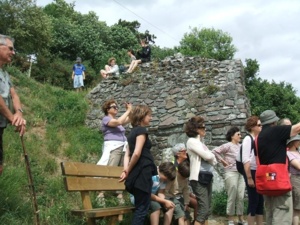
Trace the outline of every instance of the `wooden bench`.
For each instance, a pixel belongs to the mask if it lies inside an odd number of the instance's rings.
[[[70,212],[74,215],[85,217],[88,225],[96,225],[95,219],[108,219],[108,224],[113,225],[117,224],[117,222],[122,220],[124,214],[130,213],[134,210],[134,206],[123,206],[100,208],[94,208],[93,209],[90,194],[91,191],[101,192],[99,191],[124,191],[125,189],[124,183],[119,183],[119,178],[121,174],[123,167],[103,166],[93,164],[74,162],[61,162],[62,175],[64,176],[64,182],[66,191],[70,192],[74,192],[79,191],[81,195],[82,201],[83,209],[73,210]]]

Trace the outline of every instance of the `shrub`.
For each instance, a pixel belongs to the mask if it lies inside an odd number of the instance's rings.
[[[212,214],[222,216],[226,216],[226,210],[227,198],[227,194],[225,190],[224,189],[219,192],[213,192],[212,197]]]

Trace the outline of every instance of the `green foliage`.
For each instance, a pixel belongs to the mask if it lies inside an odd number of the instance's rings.
[[[208,58],[213,59],[220,60],[233,59],[234,55],[237,50],[232,43],[232,39],[229,34],[220,30],[215,30],[214,28],[208,29],[210,28],[204,28],[200,29],[196,27],[191,29],[190,33],[185,33],[183,38],[180,42],[180,50],[184,55],[195,56],[200,56],[204,58]]]
[[[227,194],[225,190],[224,189],[219,192],[213,192],[212,197],[212,214],[216,215],[225,216],[226,216],[226,210],[227,198]]]
[[[299,121],[300,119],[299,109],[300,105],[300,98],[296,96],[296,92],[292,85],[284,82],[277,83],[273,81],[271,82],[262,79],[258,77],[259,65],[257,61],[250,59],[246,59],[246,66],[244,70],[245,74],[247,95],[250,100],[251,110],[252,115],[260,115],[264,110],[271,109],[275,111],[278,117],[283,118],[288,118],[295,123]]]
[[[259,71],[259,65],[256,59],[252,60],[253,59],[245,59],[246,67],[245,65],[244,71],[246,83],[246,87],[247,89],[250,85],[251,87],[251,81],[258,77]]]
[[[259,78],[256,78],[251,81],[251,86],[249,86],[247,90],[247,94],[250,99],[251,109],[252,114],[258,116],[265,110],[270,109],[274,110],[279,118],[289,118],[295,123],[300,120],[299,110],[300,104],[300,99],[296,96],[296,92],[290,83],[288,84],[284,82],[276,83],[274,81],[270,82],[263,80]]]
[[[125,20],[119,19],[117,25],[119,25],[123,27],[127,28],[133,33],[137,34],[138,33],[137,29],[138,30],[141,24],[138,21],[134,21],[130,22]]]
[[[223,216],[227,216],[226,212],[227,200],[227,194],[224,188],[223,190],[222,190],[218,192],[213,192],[212,197],[212,214],[215,215]],[[244,214],[247,212],[248,202],[245,198],[244,205]]]
[[[209,95],[211,95],[215,93],[221,89],[217,86],[213,84],[208,84],[204,89],[205,92]]]
[[[47,50],[51,41],[51,32],[52,26],[51,21],[49,17],[43,13],[42,9],[36,6],[34,1],[30,0],[2,0],[0,3],[1,12],[0,10],[0,33],[12,36],[17,40],[15,44],[18,53],[29,54],[35,54]]]
[[[151,56],[152,60],[162,60],[169,56],[173,56],[175,53],[179,52],[178,49],[174,48],[161,48],[155,45],[154,45],[152,46],[151,47]]]

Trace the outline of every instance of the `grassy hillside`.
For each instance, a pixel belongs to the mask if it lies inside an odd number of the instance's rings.
[[[15,75],[12,79],[23,104],[24,112],[24,116],[27,121],[27,132],[24,138],[26,149],[29,156],[40,212],[41,224],[65,225],[70,224],[74,225],[79,224],[84,224],[82,220],[71,217],[69,213],[69,209],[81,204],[79,195],[67,193],[64,189],[59,164],[62,160],[69,160],[95,163],[99,160],[102,140],[102,136],[98,131],[87,128],[84,123],[85,118],[88,106],[85,96],[87,92],[78,94],[73,91],[67,91],[47,85],[43,85],[34,81],[12,68],[9,68],[10,73]],[[0,218],[1,224],[20,225],[33,225],[33,210],[28,187],[28,181],[21,142],[18,133],[15,133],[13,127],[9,126],[5,131],[4,138],[4,149],[5,153],[4,170],[2,176],[0,176]]]

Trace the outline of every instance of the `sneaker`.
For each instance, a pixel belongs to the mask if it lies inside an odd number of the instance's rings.
[[[245,221],[238,221],[238,223],[236,224],[241,225],[247,225],[249,224]]]
[[[228,221],[228,225],[235,225],[234,222],[235,221]]]

